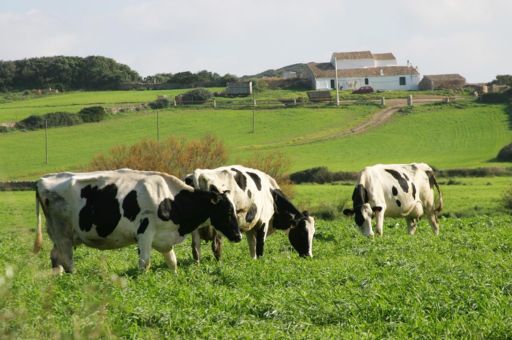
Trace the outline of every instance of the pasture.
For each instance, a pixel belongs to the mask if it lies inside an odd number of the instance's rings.
[[[52,244],[45,233],[42,253],[36,256],[30,252],[34,236],[33,192],[0,193],[1,218],[0,262],[0,338],[81,337],[122,337],[135,338],[186,337],[273,338],[280,337],[361,338],[457,337],[472,338],[507,338],[512,332],[512,239],[510,235],[511,218],[505,215],[483,216],[468,218],[441,218],[441,236],[434,237],[426,221],[421,221],[416,236],[408,236],[403,220],[386,220],[383,238],[367,239],[361,236],[350,219],[318,220],[313,259],[300,259],[292,250],[285,235],[279,232],[269,237],[264,258],[257,261],[249,259],[246,243],[225,245],[223,262],[215,262],[207,245],[203,245],[203,262],[197,266],[191,259],[190,238],[176,248],[179,266],[177,276],[170,272],[158,253],[152,253],[153,266],[146,274],[137,272],[137,254],[135,246],[115,251],[101,251],[79,246],[75,252],[75,275],[50,276],[49,251]],[[297,198],[309,189],[297,186]]]
[[[159,112],[159,124],[160,138],[172,135],[190,138],[196,138],[210,132],[223,139],[230,156],[230,162],[239,162],[256,152],[270,153],[280,151],[289,156],[293,162],[291,172],[317,166],[327,166],[332,170],[357,171],[369,164],[382,163],[407,163],[420,160],[439,168],[504,166],[492,161],[502,146],[509,143],[512,133],[508,126],[509,118],[503,105],[485,105],[471,103],[452,105],[428,105],[416,107],[409,113],[397,113],[384,125],[361,134],[337,139],[336,134],[344,132],[366,120],[380,108],[374,105],[352,105],[320,109],[296,108],[257,111],[255,116],[256,128],[252,134],[252,114],[251,110],[200,109],[196,110],[172,109]],[[49,165],[44,164],[44,131],[0,133],[0,152],[2,159],[0,166],[0,180],[11,179],[34,178],[43,173],[64,170],[79,170],[85,166],[96,153],[108,151],[113,145],[134,143],[142,138],[157,138],[156,112],[141,112],[118,115],[106,121],[70,127],[48,129]]]

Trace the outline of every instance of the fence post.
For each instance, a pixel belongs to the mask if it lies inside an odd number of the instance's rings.
[[[216,99],[214,97],[213,102],[213,108],[216,108],[217,107],[216,103]]]
[[[407,101],[407,105],[409,106],[413,106],[413,96],[411,95],[409,95]]]
[[[381,97],[381,105],[384,106],[385,106],[385,97]]]
[[[159,128],[159,110],[156,110],[156,123],[157,127],[156,125],[157,131],[157,142],[159,142],[159,135],[160,137]]]

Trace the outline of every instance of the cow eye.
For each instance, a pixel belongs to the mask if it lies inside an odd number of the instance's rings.
[[[238,214],[244,212],[244,209],[240,209],[236,210],[236,213]]]

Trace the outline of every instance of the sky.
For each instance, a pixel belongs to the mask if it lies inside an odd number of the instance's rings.
[[[247,0],[38,0],[0,0],[0,60],[9,60],[58,55],[77,56],[100,55],[110,57],[129,66],[143,76],[159,73],[206,70],[222,74],[248,75],[297,63],[328,62],[333,52],[341,52],[370,50],[375,53],[393,52],[400,65],[406,65],[408,60],[423,74],[459,73],[470,82],[489,82],[498,74],[512,74],[512,0]]]

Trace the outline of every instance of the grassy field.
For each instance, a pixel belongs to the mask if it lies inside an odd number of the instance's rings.
[[[467,104],[463,105],[432,105],[415,107],[411,113],[397,114],[386,124],[359,135],[316,142],[317,138],[349,130],[369,117],[378,107],[371,105],[352,105],[339,108],[310,109],[304,108],[266,110],[256,111],[256,132],[252,133],[252,112],[247,110],[217,110],[209,109],[160,111],[160,138],[172,135],[196,138],[210,132],[223,139],[230,155],[230,163],[249,157],[255,152],[268,152],[281,151],[291,157],[293,171],[319,166],[327,166],[332,170],[358,171],[368,164],[423,161],[442,169],[461,167],[504,166],[491,161],[502,146],[510,142],[512,135],[504,105]],[[156,112],[123,114],[98,124],[90,124],[49,130],[49,165],[44,164],[44,131],[0,133],[0,152],[2,159],[0,166],[0,179],[34,178],[43,173],[61,170],[76,170],[89,162],[95,153],[108,151],[113,145],[134,143],[143,138],[156,138]]]
[[[239,338],[508,338],[512,332],[512,240],[509,236],[512,219],[507,216],[484,216],[462,219],[442,218],[440,237],[434,237],[426,222],[422,221],[415,237],[407,236],[404,221],[386,220],[384,238],[366,239],[360,235],[349,219],[318,220],[313,259],[299,259],[291,249],[284,234],[278,233],[268,238],[264,259],[250,261],[246,244],[226,244],[223,262],[217,263],[204,245],[204,261],[198,267],[191,259],[189,239],[176,248],[180,268],[177,275],[170,273],[158,253],[152,253],[153,266],[148,273],[138,274],[136,247],[103,252],[84,247],[75,250],[76,274],[50,277],[49,251],[52,244],[45,233],[43,252],[37,256],[30,254],[34,235],[33,192],[0,193],[1,218],[0,259],[0,338],[114,337],[137,338],[208,338],[212,337]]]

